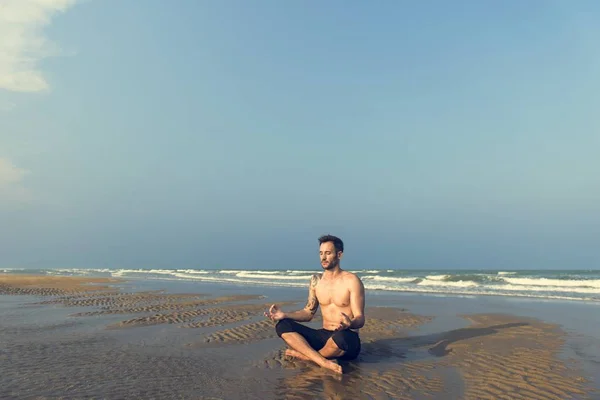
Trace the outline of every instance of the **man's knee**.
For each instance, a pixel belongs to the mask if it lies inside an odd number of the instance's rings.
[[[334,333],[331,338],[336,346],[337,346],[337,348],[343,351],[347,351],[349,346],[348,341],[346,338],[346,332],[344,331],[339,331],[335,333]]]
[[[278,321],[275,328],[277,334],[280,338],[284,333],[294,332],[296,331],[294,328],[292,320],[286,318]]]
[[[328,339],[323,349],[329,354],[331,354],[337,357],[344,354],[346,352],[340,348],[333,338],[332,336],[330,339]]]
[[[338,348],[343,351],[345,357],[352,359],[356,357],[360,353],[361,347],[360,340],[357,333],[350,331],[346,330],[337,332],[331,336],[333,341]]]

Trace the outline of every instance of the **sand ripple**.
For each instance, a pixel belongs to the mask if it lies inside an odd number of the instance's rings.
[[[73,277],[49,276],[20,275],[0,274],[0,295],[28,295],[53,296],[94,291],[106,290],[109,287],[101,284],[116,283],[121,281],[113,278],[95,278]]]
[[[306,399],[324,396],[330,398],[378,399],[382,398],[405,399],[419,398],[504,399],[588,399],[590,391],[586,379],[567,366],[558,356],[564,341],[564,333],[556,326],[525,318],[490,315],[469,316],[473,326],[437,334],[418,336],[403,336],[398,330],[394,338],[391,326],[407,326],[405,322],[397,322],[397,315],[390,320],[379,318],[374,319],[358,361],[342,363],[345,372],[341,380],[326,376],[326,372],[311,363],[289,358],[284,355],[285,346],[254,366],[258,368],[292,370],[298,372],[284,379],[281,385],[281,399]],[[406,314],[408,320],[416,317]]]
[[[462,371],[466,386],[465,399],[550,399],[557,400],[577,398],[586,398],[585,379],[567,368],[566,364],[557,357],[564,342],[564,335],[556,326],[533,320],[520,319],[520,324],[506,327],[514,323],[514,317],[488,315],[468,317],[473,323],[472,330],[480,330],[481,336],[470,339],[463,344],[448,345],[448,350],[454,353],[452,363]]]
[[[245,344],[253,342],[276,337],[273,321],[267,320],[263,321],[251,323],[227,329],[207,335],[201,343],[191,344],[196,347],[200,347],[203,344],[211,346],[223,344]]]

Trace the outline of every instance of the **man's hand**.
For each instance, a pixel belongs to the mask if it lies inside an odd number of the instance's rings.
[[[346,314],[342,312],[341,313],[341,320],[339,324],[335,329],[335,331],[339,331],[344,330],[349,328],[352,322],[349,316]]]
[[[278,321],[282,319],[286,318],[285,313],[281,311],[279,307],[275,304],[274,304],[269,308],[268,312],[265,312],[264,315],[274,321]]]

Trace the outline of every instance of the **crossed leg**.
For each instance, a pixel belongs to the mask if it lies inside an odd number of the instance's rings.
[[[320,366],[331,370],[337,373],[342,373],[342,367],[335,360],[331,360],[326,357],[326,355],[331,357],[332,350],[329,350],[330,346],[327,345],[318,352],[310,346],[303,336],[295,332],[286,332],[281,335],[281,337],[291,348],[294,353],[291,354],[287,353],[291,350],[286,351],[286,354],[294,356],[305,360],[314,362]],[[339,352],[340,351],[335,344],[334,342],[333,344]],[[329,339],[328,342],[333,340]]]
[[[322,367],[329,369],[337,373],[342,373],[342,368],[335,359],[342,356],[345,352],[339,348],[331,334],[323,330],[316,330],[286,318],[278,322],[275,328],[277,335],[291,348],[285,353],[287,355],[314,362]]]
[[[332,338],[329,338],[326,343],[324,347],[317,352],[326,359],[335,359],[340,357],[344,355],[344,351],[338,348],[338,347]],[[306,361],[310,361],[310,358],[299,352],[293,349],[286,350],[286,355],[297,358],[302,359]]]

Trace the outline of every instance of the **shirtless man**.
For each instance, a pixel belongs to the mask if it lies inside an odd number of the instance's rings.
[[[284,312],[274,303],[264,315],[276,322],[276,333],[291,349],[286,350],[286,355],[314,362],[337,373],[342,373],[342,369],[336,359],[353,360],[360,354],[361,344],[357,330],[364,326],[365,322],[364,310],[365,302],[364,287],[360,279],[354,274],[341,269],[340,264],[344,249],[342,240],[334,236],[326,235],[319,238],[321,263],[324,273],[312,275],[309,287],[308,301],[304,309],[293,312]],[[320,305],[324,328],[316,330],[299,323],[311,321]]]

